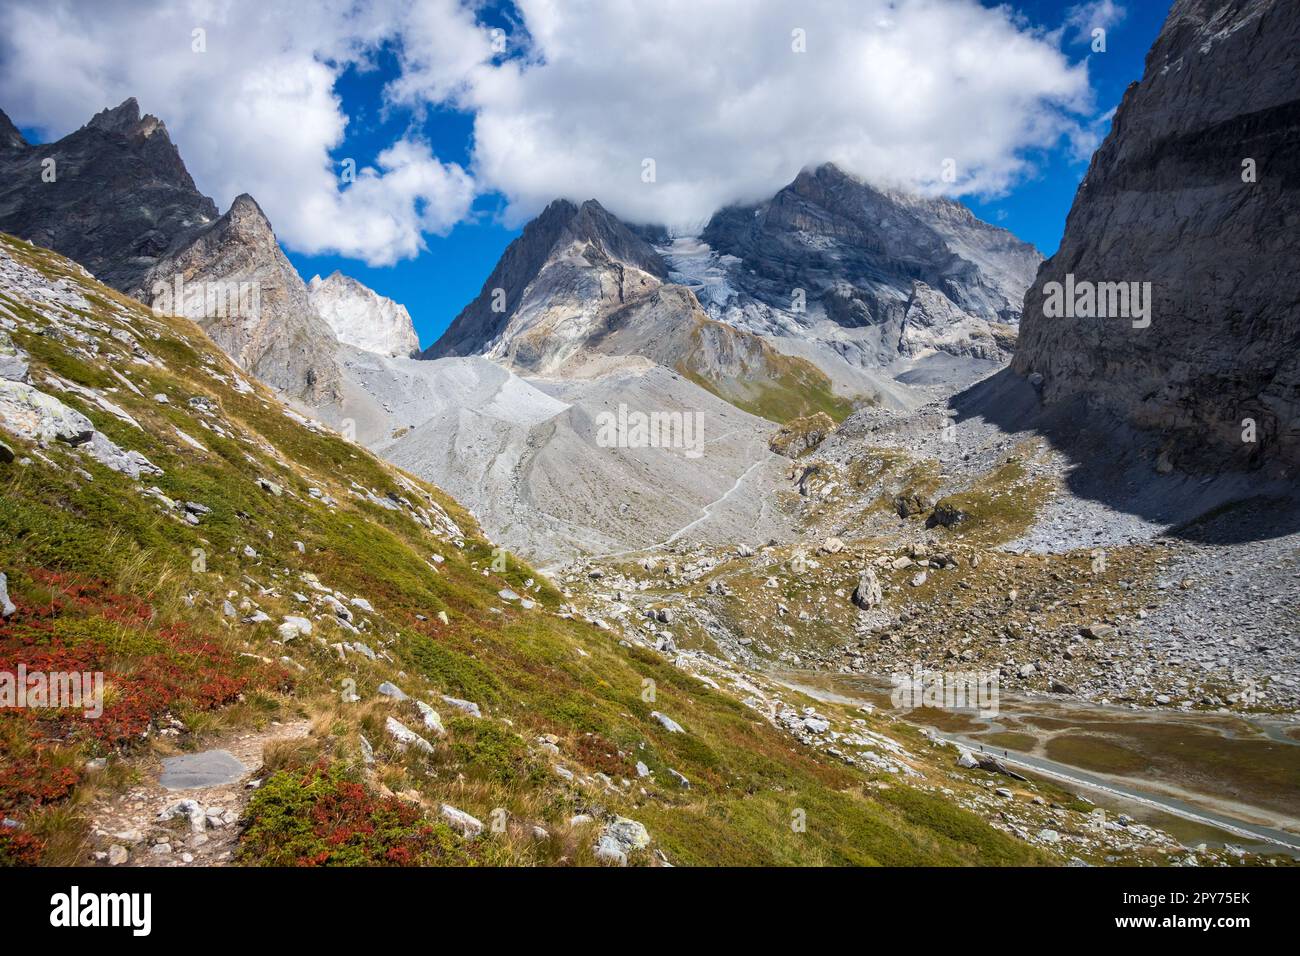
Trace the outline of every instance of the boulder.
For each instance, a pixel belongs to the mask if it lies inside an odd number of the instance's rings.
[[[300,636],[308,636],[312,633],[313,625],[308,619],[296,616],[286,616],[277,630],[283,642],[289,642]]]
[[[207,815],[205,810],[197,801],[190,799],[185,799],[172,804],[161,811],[157,818],[159,822],[165,822],[181,816],[186,817],[193,833],[203,833],[207,826]]]
[[[624,866],[627,862],[627,855],[633,851],[643,849],[650,844],[650,836],[644,825],[634,820],[619,816],[604,827],[594,848],[597,859],[606,864]]]
[[[863,610],[871,610],[881,605],[883,601],[882,587],[873,569],[867,568],[860,576],[851,597],[852,603]]]
[[[415,705],[421,714],[422,723],[426,729],[434,732],[439,736],[445,735],[446,731],[439,714],[428,704],[420,700],[416,700]]]
[[[0,571],[0,617],[7,618],[13,615],[18,610],[12,602],[9,596],[7,585],[7,575]]]
[[[900,494],[894,498],[893,504],[896,512],[900,517],[906,519],[926,512],[931,506],[929,500],[924,496],[916,494]]]
[[[86,453],[111,470],[121,473],[134,480],[138,480],[143,476],[157,476],[163,474],[163,470],[153,464],[140,452],[132,450],[124,450],[101,433],[95,432],[85,447]]]
[[[484,824],[475,817],[449,804],[440,804],[440,815],[457,831],[464,837],[468,839],[474,839],[483,832]]]
[[[72,445],[79,445],[90,441],[96,432],[93,423],[84,415],[68,406],[58,399],[23,383],[0,378],[0,423],[20,436],[46,444],[57,440]]]
[[[677,723],[666,715],[656,711],[652,711],[650,717],[658,722],[670,733],[684,733],[684,729]]]
[[[386,719],[385,730],[397,745],[399,749],[404,751],[412,747],[421,752],[432,755],[434,747],[424,738],[391,716]]]
[[[473,717],[482,717],[480,708],[478,704],[470,701],[442,695],[441,698],[444,703]]]

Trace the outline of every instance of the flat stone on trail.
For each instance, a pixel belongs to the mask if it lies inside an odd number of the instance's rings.
[[[226,750],[213,750],[194,754],[189,754],[163,759],[164,768],[159,781],[161,786],[169,790],[196,789],[235,783],[250,770]]]

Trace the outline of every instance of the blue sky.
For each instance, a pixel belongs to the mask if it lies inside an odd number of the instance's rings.
[[[1019,185],[1007,196],[986,201],[967,201],[978,217],[1001,226],[1034,245],[1049,257],[1058,247],[1077,188],[1087,170],[1087,161],[1075,159],[1062,143],[1040,157],[1041,173]],[[1108,31],[1106,53],[1094,55],[1088,46],[1065,47],[1078,58],[1086,57],[1100,117],[1117,107],[1127,86],[1141,77],[1147,52],[1155,40],[1172,3],[1163,0],[1129,0],[1124,19]],[[1015,7],[1036,23],[1059,24],[1064,10],[1072,5],[1058,0],[1020,0]],[[1108,120],[1099,126],[1103,133],[1109,130]]]
[[[1077,145],[1081,130],[1102,137],[1126,86],[1141,76],[1144,59],[1169,9],[1169,0],[983,0],[931,0],[924,4],[895,0],[565,0],[279,0],[226,0],[203,57],[189,50],[195,7],[180,3],[94,7],[95,16],[68,15],[87,0],[7,0],[0,8],[0,103],[33,143],[59,137],[130,95],[164,120],[198,186],[224,209],[239,192],[250,192],[267,212],[290,259],[305,279],[338,269],[408,307],[423,345],[431,344],[480,288],[520,225],[555,197],[596,198],[624,218],[692,228],[720,203],[770,196],[803,165],[833,159],[854,173],[932,182],[942,156],[961,156],[963,200],[982,218],[1006,228],[1051,255],[1089,158]],[[1093,53],[1079,27],[1063,27],[1081,8],[1110,21],[1104,53]],[[661,184],[648,191],[637,176],[644,156],[658,157]],[[337,172],[345,158],[368,170],[365,180],[344,187]],[[791,56],[790,24],[807,27],[807,56]],[[489,43],[493,26],[508,38],[505,54]]]

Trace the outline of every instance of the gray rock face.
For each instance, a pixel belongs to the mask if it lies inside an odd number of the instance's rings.
[[[29,375],[29,365],[27,355],[20,349],[15,346],[8,332],[0,327],[0,378],[21,383],[27,383]]]
[[[151,305],[177,310],[194,320],[242,368],[290,396],[317,405],[337,399],[340,377],[333,355],[338,340],[310,302],[306,286],[282,252],[268,220],[254,199],[246,194],[236,198],[228,212],[215,221],[183,236],[130,293]],[[217,308],[208,291],[220,289],[225,308]],[[180,304],[174,290],[179,276],[183,292]]]
[[[520,237],[510,244],[478,295],[454,320],[449,328],[421,357],[428,358],[482,354],[507,331],[512,319],[529,300],[538,300],[540,289],[528,296],[531,286],[557,253],[572,248],[579,257],[589,248],[603,258],[659,279],[667,278],[666,266],[652,247],[591,199],[580,207],[567,200],[556,200],[524,228]],[[569,291],[580,295],[592,292],[570,278]],[[624,296],[621,283],[617,295]]]
[[[163,770],[159,782],[162,787],[169,790],[199,789],[237,782],[250,769],[228,752],[221,749],[167,758],[163,760]]]
[[[333,360],[334,334],[312,306],[304,283],[285,258],[262,211],[248,195],[238,197],[224,216],[198,191],[160,119],[141,116],[134,98],[96,115],[85,127],[52,144],[28,146],[6,117],[0,114],[0,228],[78,261],[103,282],[153,305],[158,282],[173,287],[177,275],[190,288],[178,313],[194,319],[242,367],[293,398],[319,405],[338,397],[339,374]],[[232,300],[224,291],[253,282],[259,295],[255,315],[245,300]],[[54,182],[46,182],[47,160],[53,160]]]
[[[212,200],[199,193],[163,123],[152,115],[141,116],[135,98],[97,114],[86,126],[53,143],[35,146],[26,143],[7,117],[0,113],[0,229],[55,250],[81,263],[100,280],[123,291],[130,290],[183,232],[216,219],[219,213]],[[53,160],[53,183],[41,175],[50,167],[46,160]]]
[[[0,379],[0,423],[21,436],[44,443],[59,441],[72,445],[80,445],[90,441],[96,434],[94,427],[87,417],[50,395],[24,383]]]
[[[765,397],[778,392],[778,400],[767,401],[796,414],[812,411],[817,397],[830,395],[831,382],[808,361],[781,355],[755,334],[710,319],[688,287],[668,282],[665,262],[645,238],[591,200],[579,207],[562,199],[550,205],[507,250],[477,299],[462,312],[444,335],[422,357],[480,354],[520,373],[580,379],[650,362],[679,372],[740,408],[763,407]]]
[[[1009,352],[1024,295],[1042,256],[1008,232],[978,220],[963,204],[943,199],[930,200],[879,190],[829,164],[804,172],[769,201],[753,206],[727,208],[715,214],[700,237],[713,253],[707,268],[699,262],[699,251],[669,261],[687,271],[699,271],[697,294],[711,315],[736,326],[769,335],[825,341],[850,362],[869,368],[888,365],[897,359],[939,353],[1001,361]]]
[[[1142,81],[1130,87],[1075,199],[1060,250],[1042,268],[1027,296],[1014,370],[1042,376],[1042,396],[1048,405],[1079,401],[1133,425],[1166,435],[1161,466],[1213,471],[1265,465],[1280,471],[1300,463],[1300,272],[1295,269],[1300,213],[1300,77],[1295,54],[1300,45],[1300,6],[1290,0],[1177,0],[1150,54]],[[1065,284],[1069,275],[1078,283],[1150,283],[1149,322],[1122,317],[1059,317],[1044,314],[1053,283]],[[1248,441],[1246,419],[1255,421],[1255,442]]]

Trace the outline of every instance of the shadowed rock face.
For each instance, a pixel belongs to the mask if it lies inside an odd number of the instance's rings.
[[[173,251],[161,259],[131,294],[147,303],[156,305],[157,293],[170,294],[179,275],[187,300],[179,311],[194,320],[239,365],[268,384],[310,404],[326,404],[338,398],[340,375],[333,355],[338,343],[333,332],[312,306],[306,286],[282,252],[268,220],[254,199],[246,194],[236,198],[228,212],[209,225],[180,237]],[[256,290],[256,307],[226,308],[221,315],[209,305],[188,301],[191,290],[215,287],[240,288],[246,285]]]
[[[978,220],[964,205],[945,199],[932,200],[881,191],[828,164],[804,172],[766,203],[724,209],[713,216],[700,238],[722,259],[723,281],[699,294],[711,316],[758,333],[833,341],[848,361],[867,367],[885,366],[895,360],[933,352],[993,360],[1005,359],[1025,293],[1041,258],[1035,249],[1006,231]],[[803,311],[793,307],[796,290],[804,292]]]
[[[134,287],[181,233],[213,221],[220,215],[212,200],[200,194],[160,120],[150,115],[141,116],[136,99],[130,98],[114,109],[103,110],[82,128],[53,143],[36,146],[27,144],[6,116],[0,113],[0,229],[61,253],[81,263],[100,280],[124,292]],[[53,160],[54,183],[42,178],[49,159]]]
[[[1129,424],[1164,435],[1161,466],[1213,471],[1262,466],[1281,476],[1300,464],[1300,270],[1296,270],[1300,214],[1300,5],[1288,0],[1177,0],[1148,58],[1142,81],[1130,87],[1076,197],[1060,249],[1042,268],[1027,296],[1014,369],[1021,374],[1040,373],[1043,398],[1050,405],[1083,401]],[[1047,317],[1043,311],[1049,282],[1065,283],[1068,274],[1078,282],[1152,283],[1150,325],[1142,329],[1126,318]],[[1257,442],[1243,441],[1244,419],[1255,421]]]

